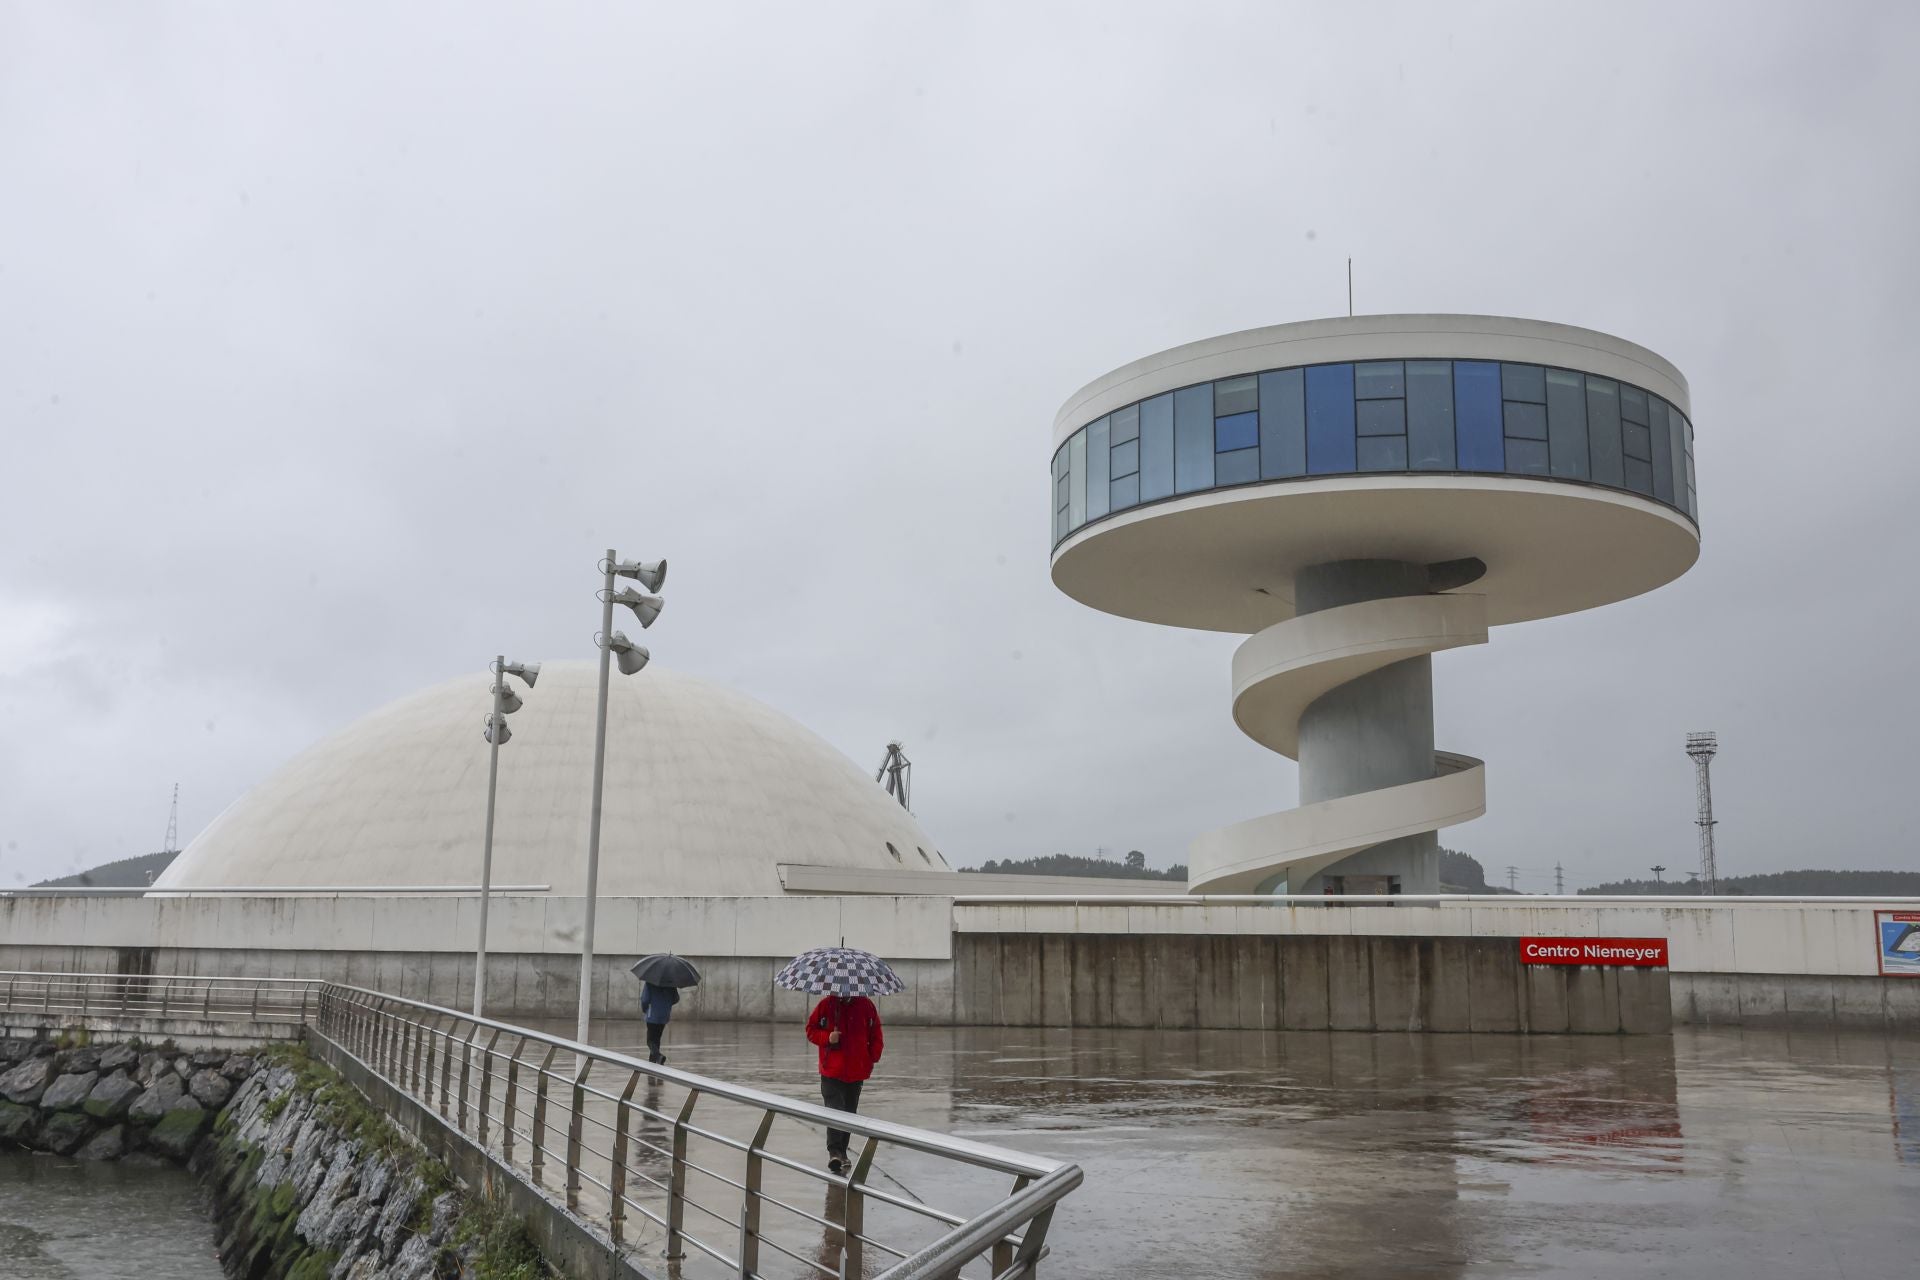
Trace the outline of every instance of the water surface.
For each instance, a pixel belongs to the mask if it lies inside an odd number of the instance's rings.
[[[222,1280],[206,1200],[195,1178],[178,1167],[135,1160],[97,1164],[41,1154],[0,1153],[0,1276],[7,1280]]]

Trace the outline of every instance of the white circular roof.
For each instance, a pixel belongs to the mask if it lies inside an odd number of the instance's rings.
[[[776,895],[782,893],[778,864],[797,863],[867,870],[950,870],[912,816],[854,763],[790,718],[738,692],[652,666],[636,676],[611,676],[599,891],[602,895]],[[481,733],[492,700],[484,671],[413,694],[372,713],[302,753],[230,807],[158,878],[155,888],[425,885],[476,885],[480,879],[489,749]],[[513,735],[500,751],[493,871],[494,884],[548,884],[556,895],[583,892],[594,750],[597,665],[589,662],[545,663],[533,690],[511,680],[526,704],[507,719]]]

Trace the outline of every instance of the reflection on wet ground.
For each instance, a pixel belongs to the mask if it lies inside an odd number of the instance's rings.
[[[112,1163],[89,1163],[48,1155],[0,1152],[0,1277],[10,1280],[217,1280],[222,1276],[204,1196],[192,1175],[174,1166],[129,1159]]]
[[[1077,1162],[1088,1176],[1053,1228],[1053,1274],[1252,1277],[1333,1275],[1530,1276],[1912,1276],[1920,1254],[1920,1039],[1686,1030],[1661,1038],[900,1028],[889,1029],[886,1058],[862,1105],[868,1113]],[[811,1052],[796,1028],[684,1021],[669,1031],[671,1065],[801,1097],[818,1097]],[[643,1040],[637,1024],[597,1025],[595,1041],[630,1051]],[[836,1240],[823,1238],[819,1260],[837,1265]],[[915,1180],[938,1172],[897,1169]]]

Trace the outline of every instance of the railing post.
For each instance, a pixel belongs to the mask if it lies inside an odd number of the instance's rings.
[[[772,1110],[766,1110],[748,1149],[743,1184],[739,1251],[740,1275],[744,1278],[757,1276],[759,1272],[760,1215],[761,1185],[764,1166],[763,1149],[769,1135],[775,1115]]]
[[[642,1074],[633,1070],[616,1106],[616,1120],[609,1181],[610,1193],[610,1237],[617,1246],[623,1239],[624,1205],[631,1110],[631,1100]]]
[[[470,1079],[473,1048],[481,1027],[476,1021],[471,1034],[463,1044],[458,1096],[456,1108],[456,1126],[461,1133],[466,1133]]]
[[[864,1185],[869,1174],[878,1144],[878,1138],[867,1135],[849,1177],[842,1227],[843,1241],[845,1248],[845,1276],[860,1277],[864,1275],[862,1234],[864,1230]]]
[[[252,987],[249,1017],[251,1021],[258,1021],[259,1011],[259,1001],[262,987],[262,983],[256,979]]]
[[[544,1163],[544,1137],[551,1064],[557,1050],[557,1045],[550,1044],[537,1072],[536,1093],[530,1128],[530,1167],[531,1179],[536,1186],[541,1185],[541,1175]]]
[[[420,1094],[421,1071],[422,1031],[421,1024],[411,1016],[405,1016],[404,1023],[411,1050],[409,1057],[408,1073],[409,1081],[409,1092],[419,1098]]]
[[[700,1095],[696,1089],[690,1088],[674,1121],[669,1182],[667,1238],[664,1257],[669,1260],[677,1260],[685,1257],[683,1234],[686,1176],[687,1128],[695,1105]]]
[[[451,1066],[453,1038],[453,1028],[458,1022],[449,1021],[447,1032],[441,1033],[436,1019],[435,1033],[439,1038],[441,1057],[441,1071],[439,1108],[442,1118],[448,1118],[448,1097],[451,1081]]]
[[[501,1030],[495,1027],[482,1051],[482,1056],[477,1105],[477,1142],[484,1149],[488,1139],[491,1081],[491,1064],[494,1052]]]
[[[90,1001],[92,982],[83,976],[80,981],[81,995],[81,1013],[84,1018],[90,1011]]]
[[[1014,1254],[1012,1246],[1002,1238],[994,1243],[991,1255],[991,1274],[997,1277],[1006,1272],[1013,1264]],[[1009,1196],[1017,1195],[1030,1184],[1031,1178],[1026,1175],[1017,1175]]]
[[[1021,1272],[1023,1280],[1037,1275],[1037,1265],[1042,1253],[1046,1237],[1054,1211],[1054,1206],[1049,1206],[1034,1216],[1029,1222],[1022,1236],[1019,1248],[1014,1256],[1015,1263],[1025,1267]]]
[[[171,994],[172,980],[170,976],[161,981],[161,999],[160,1016],[164,1018],[168,1015]]]
[[[203,985],[203,995],[202,1018],[211,1018],[211,997],[213,993],[213,985],[211,981],[206,979],[200,979]]]
[[[508,1061],[502,1104],[502,1159],[511,1166],[514,1141],[516,1135],[513,1125],[516,1103],[520,1057],[526,1045],[525,1036],[520,1036]]]
[[[571,1113],[568,1136],[565,1177],[566,1204],[569,1210],[577,1210],[581,1177],[580,1163],[583,1134],[585,1099],[585,1082],[592,1068],[592,1058],[584,1053],[576,1055],[576,1066],[571,1088]]]

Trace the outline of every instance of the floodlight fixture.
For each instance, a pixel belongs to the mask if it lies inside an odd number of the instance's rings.
[[[632,610],[643,628],[648,628],[656,620],[664,606],[664,600],[659,597],[641,593],[629,588],[622,588],[611,597],[613,603],[626,606]]]
[[[500,669],[506,674],[517,676],[525,682],[529,688],[534,687],[541,667],[540,663],[509,662],[502,665]]]
[[[504,716],[488,713],[483,730],[483,735],[486,741],[494,746],[503,745],[511,739],[511,731]]]
[[[636,674],[645,667],[650,659],[650,653],[646,647],[634,644],[621,632],[615,631],[607,642],[608,648],[613,652],[618,666],[622,674],[631,675]]]
[[[524,703],[515,690],[502,679],[493,689],[500,711],[507,714],[516,712],[523,707]]]
[[[667,561],[663,559],[651,562],[627,561],[616,563],[613,567],[613,573],[618,576],[634,579],[650,592],[656,592],[662,589],[667,571]]]

